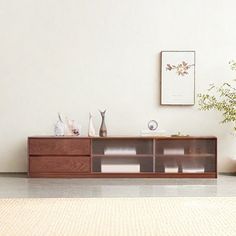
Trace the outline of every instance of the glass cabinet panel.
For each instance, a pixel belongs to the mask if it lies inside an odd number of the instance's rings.
[[[179,140],[177,139],[175,140],[156,140],[156,144],[155,167],[156,172],[167,173],[207,173],[216,171],[216,139],[183,139]]]
[[[126,138],[121,139],[117,138],[103,139],[98,138],[93,140],[92,145],[92,168],[93,172],[110,173],[137,173],[154,172],[154,168],[153,139],[138,139]]]

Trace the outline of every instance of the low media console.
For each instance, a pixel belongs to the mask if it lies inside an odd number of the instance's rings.
[[[161,178],[165,177],[170,178],[217,178],[217,141],[216,137],[192,137],[188,136],[182,137],[107,137],[103,138],[97,137],[70,137],[66,136],[60,137],[44,136],[46,137],[28,137],[28,152],[29,156],[28,177],[83,177],[87,178],[112,177],[142,177]]]

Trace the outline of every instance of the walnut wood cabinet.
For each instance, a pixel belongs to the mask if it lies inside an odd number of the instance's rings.
[[[104,138],[96,137],[91,138],[87,137],[70,137],[66,136],[60,137],[49,136],[45,137],[29,137],[28,140],[28,177],[78,177],[85,178],[126,177],[144,178],[148,177],[153,178],[217,178],[217,141],[216,137],[125,137],[108,137]]]

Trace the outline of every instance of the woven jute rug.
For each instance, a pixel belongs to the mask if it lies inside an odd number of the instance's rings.
[[[236,198],[224,198],[220,197],[214,198],[189,198],[96,198],[38,199],[0,199],[0,236],[35,236],[33,235],[51,236],[57,235],[68,236],[78,235],[85,236],[150,236],[173,236],[190,236],[201,235],[206,236],[210,235],[219,236],[231,236],[236,235]]]

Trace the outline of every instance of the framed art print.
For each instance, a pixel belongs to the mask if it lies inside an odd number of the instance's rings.
[[[161,54],[161,105],[195,105],[195,51],[162,51]]]

